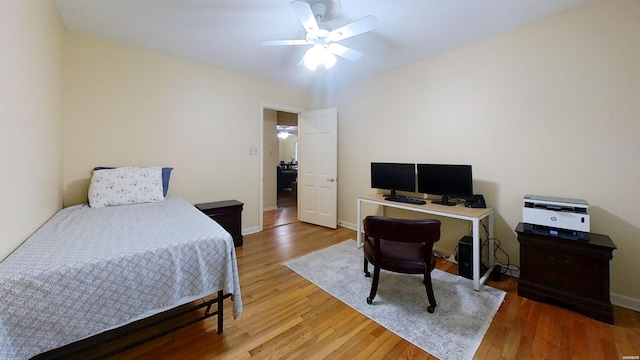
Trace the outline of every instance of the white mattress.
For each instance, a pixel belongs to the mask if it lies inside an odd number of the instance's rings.
[[[161,202],[107,207],[94,209],[82,204],[60,210],[12,254],[0,263],[0,359],[20,359],[29,357],[130,322],[134,320],[216,292],[221,289],[233,294],[234,317],[243,312],[234,246],[231,235],[220,226],[183,199],[173,196]]]

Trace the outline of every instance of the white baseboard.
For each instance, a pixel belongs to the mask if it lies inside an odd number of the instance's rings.
[[[259,227],[252,227],[250,228],[245,228],[241,230],[242,235],[247,235],[255,233],[257,233],[260,231]]]
[[[276,206],[274,207],[265,208],[264,207],[263,212],[269,211],[276,210],[279,208]]]
[[[453,253],[448,250],[446,250],[434,245],[434,249],[433,247],[434,252],[437,252],[447,257],[451,255],[455,256],[455,252],[453,252]]]
[[[341,220],[338,220],[338,226],[340,226],[353,230],[353,231],[357,231],[357,227],[355,224],[346,222]]]
[[[640,312],[640,300],[619,294],[611,293],[610,295],[612,304],[632,310]]]

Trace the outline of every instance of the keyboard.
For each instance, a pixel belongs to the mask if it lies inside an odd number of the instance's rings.
[[[393,197],[389,196],[385,196],[385,200],[397,202],[410,204],[421,205],[426,204],[426,201],[422,199],[408,197],[406,196],[397,196]]]

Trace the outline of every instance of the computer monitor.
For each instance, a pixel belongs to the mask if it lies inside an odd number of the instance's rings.
[[[396,191],[400,191],[415,192],[416,187],[415,168],[415,164],[411,163],[393,163],[371,162],[371,188],[390,190],[391,192],[390,197],[397,197]]]
[[[471,165],[437,164],[417,164],[417,176],[418,192],[423,193],[441,196],[441,200],[433,203],[445,205],[456,205],[456,202],[449,202],[449,198],[458,198],[467,199],[473,197],[473,186],[472,169]]]

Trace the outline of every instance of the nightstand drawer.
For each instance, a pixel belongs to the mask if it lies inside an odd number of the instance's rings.
[[[241,219],[237,212],[230,212],[228,213],[210,214],[206,214],[213,219],[226,229],[231,232],[232,229],[236,233],[241,232]]]
[[[228,232],[232,235],[235,247],[243,246],[243,238],[241,233],[242,229],[241,218],[243,203],[234,200],[223,201],[197,204],[194,206],[219,224]]]

